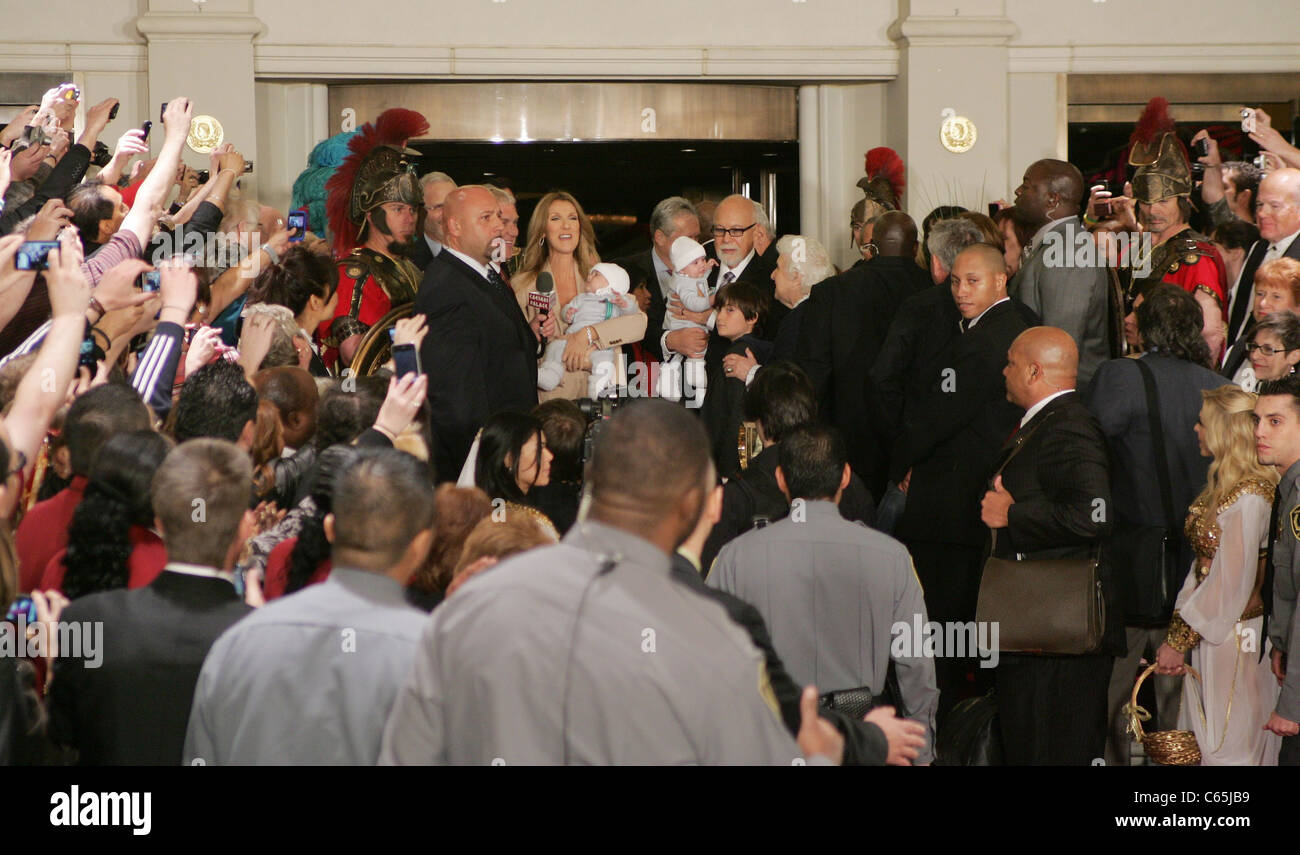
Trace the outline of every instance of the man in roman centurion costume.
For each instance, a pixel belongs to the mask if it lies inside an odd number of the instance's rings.
[[[430,125],[418,112],[397,108],[384,111],[373,123],[365,124],[349,142],[350,153],[326,185],[329,223],[339,270],[337,314],[320,333],[328,348],[325,361],[340,369],[349,365],[364,334],[394,309],[413,302],[422,276],[407,256],[423,232],[423,196],[414,167],[418,152],[406,148],[406,142],[427,132]]]
[[[1137,220],[1150,235],[1153,246],[1148,260],[1140,251],[1117,271],[1123,288],[1127,310],[1146,287],[1161,282],[1175,284],[1192,294],[1202,307],[1205,337],[1216,360],[1221,355],[1224,344],[1224,318],[1226,275],[1221,257],[1206,237],[1195,232],[1189,225],[1193,180],[1186,149],[1178,138],[1167,100],[1156,96],[1148,103],[1130,140],[1129,165],[1137,167],[1131,181]]]

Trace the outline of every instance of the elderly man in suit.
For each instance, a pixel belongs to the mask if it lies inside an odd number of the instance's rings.
[[[661,341],[664,330],[664,319],[668,297],[671,293],[670,282],[674,272],[671,261],[670,250],[673,243],[679,237],[699,238],[700,222],[694,206],[685,197],[673,196],[660,201],[652,211],[649,224],[652,242],[652,248],[620,260],[619,264],[635,266],[646,278],[645,294],[638,294],[640,289],[633,290],[644,304],[643,310],[648,315],[647,327],[641,346],[657,359],[662,359]]]
[[[1250,296],[1255,294],[1255,275],[1263,265],[1281,258],[1300,260],[1300,193],[1300,169],[1281,169],[1270,174],[1259,186],[1257,212],[1260,240],[1251,250],[1241,272],[1238,288],[1250,289],[1238,295],[1229,320],[1230,328],[1241,330],[1224,357],[1223,375],[1235,379],[1247,362],[1246,346],[1253,335],[1255,324],[1262,318],[1257,300],[1252,303]],[[1255,307],[1252,316],[1242,321],[1249,305]]]
[[[409,258],[420,270],[424,270],[432,259],[441,253],[445,242],[444,219],[445,199],[457,186],[453,178],[444,173],[435,171],[422,176],[420,180],[425,216],[423,232],[416,241]]]
[[[1105,435],[1076,392],[1078,352],[1072,336],[1054,327],[1036,327],[1022,333],[1010,347],[1004,372],[1007,399],[1026,410],[1013,437],[1000,447],[996,477],[981,503],[981,520],[996,536],[996,556],[1032,560],[1091,556],[1109,534],[1113,514]],[[1108,602],[1106,631],[1101,651],[1077,656],[1003,654],[995,671],[1001,732],[1008,765],[1088,765],[1103,756],[1106,734],[1107,687],[1115,651],[1123,649],[1122,631],[1113,607],[1110,578],[1103,562],[1102,588]]]
[[[760,336],[769,340],[789,310],[775,299],[774,286],[771,276],[774,266],[756,248],[756,237],[760,226],[754,201],[745,196],[737,194],[728,197],[719,204],[714,214],[713,241],[706,248],[719,263],[709,273],[709,286],[712,293],[733,281],[744,281],[754,284],[767,299],[769,311],[760,321]],[[714,331],[707,339],[699,329],[665,332],[662,343],[662,352],[665,359],[676,352],[689,356],[704,356],[711,366],[720,361],[727,351],[728,342]],[[674,295],[670,295],[666,309],[678,317],[685,317],[714,329],[715,313],[711,311],[693,312],[684,308]]]
[[[1171,282],[1148,287],[1136,310],[1139,340],[1144,352],[1138,359],[1120,358],[1103,363],[1082,396],[1085,404],[1098,421],[1107,440],[1111,463],[1114,522],[1113,550],[1116,587],[1129,614],[1125,615],[1127,655],[1116,660],[1109,691],[1107,765],[1128,765],[1131,738],[1126,731],[1127,719],[1120,714],[1137,676],[1141,656],[1152,658],[1164,639],[1169,613],[1157,622],[1137,613],[1146,609],[1137,596],[1136,574],[1147,568],[1134,567],[1128,562],[1142,528],[1163,527],[1172,532],[1179,546],[1178,567],[1185,571],[1194,557],[1183,533],[1183,515],[1206,481],[1208,460],[1201,455],[1194,431],[1203,402],[1201,391],[1224,385],[1229,381],[1206,367],[1211,352],[1199,330],[1203,312],[1195,297]],[[1155,676],[1156,712],[1160,730],[1175,730],[1182,682],[1175,677]],[[1165,460],[1157,459],[1142,369],[1149,369],[1159,411]],[[1165,511],[1161,493],[1159,467],[1169,474],[1170,512]]]
[[[472,185],[453,190],[446,199],[444,214],[446,246],[427,268],[413,308],[427,318],[428,329],[420,348],[422,367],[429,377],[428,395],[434,439],[433,457],[436,475],[440,480],[454,480],[464,463],[475,434],[490,415],[503,410],[525,411],[536,405],[537,348],[542,335],[554,335],[554,319],[538,314],[531,325],[526,321],[513,292],[491,265],[493,244],[503,233],[499,202],[487,187]]]
[[[1006,399],[1001,374],[1011,342],[1028,326],[1006,293],[1006,269],[1002,252],[986,244],[973,244],[958,254],[953,266],[951,292],[959,317],[953,338],[920,369],[924,372],[905,407],[907,415],[896,450],[899,464],[907,473],[898,484],[905,493],[905,504],[895,532],[913,555],[931,619],[938,621],[973,621],[978,597],[981,550],[985,535],[978,520],[978,502],[996,450],[1014,426],[1020,411]],[[950,706],[971,689],[968,672],[981,673],[971,659],[944,658],[937,663],[941,699],[940,724]]]
[[[1103,361],[1119,355],[1122,342],[1110,331],[1123,329],[1109,298],[1108,272],[1104,263],[1077,263],[1096,257],[1090,245],[1093,239],[1078,217],[1084,186],[1079,168],[1061,160],[1043,159],[1030,164],[1016,193],[1015,217],[1035,233],[1026,259],[1008,291],[1040,316],[1042,323],[1063,329],[1073,337],[1079,350],[1079,383],[1086,384]]]
[[[155,581],[143,589],[103,591],[72,602],[61,614],[63,623],[103,625],[102,661],[97,668],[83,657],[56,658],[50,688],[51,739],[78,750],[80,763],[87,765],[180,765],[192,698],[204,658],[219,635],[250,611],[236,592],[231,571],[240,548],[253,531],[253,512],[247,509],[252,487],[252,465],[245,452],[224,440],[194,439],[171,450],[153,478],[152,499],[155,521],[166,547],[168,563]]]

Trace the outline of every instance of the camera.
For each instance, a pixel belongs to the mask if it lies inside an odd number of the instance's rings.
[[[590,459],[595,442],[602,431],[605,423],[619,407],[624,399],[611,394],[597,399],[587,398],[582,398],[575,401],[588,423],[583,442],[582,459],[584,464]]]
[[[29,271],[38,271],[47,269],[47,258],[50,251],[58,246],[58,241],[29,241],[21,244],[15,256],[14,262],[16,270]]]
[[[1197,157],[1208,157],[1210,153],[1209,138],[1202,138],[1195,143],[1195,149]]]
[[[111,161],[112,155],[105,143],[96,140],[90,160],[91,164],[101,168],[106,167]]]

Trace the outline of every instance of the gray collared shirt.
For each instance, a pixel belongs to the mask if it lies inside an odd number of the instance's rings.
[[[1280,503],[1278,509],[1278,527],[1270,535],[1275,538],[1273,554],[1274,569],[1272,613],[1268,625],[1269,638],[1275,648],[1289,652],[1300,630],[1297,624],[1300,613],[1297,609],[1297,595],[1300,590],[1300,487],[1300,462],[1296,462],[1285,472],[1279,484]],[[1300,721],[1300,657],[1294,666],[1289,667],[1276,708],[1279,714],[1291,721]]]
[[[843,519],[833,501],[805,501],[786,518],[771,525],[745,533],[724,547],[714,564],[706,584],[746,600],[762,614],[774,646],[792,677],[802,685],[815,684],[819,693],[865,687],[880,695],[884,688],[895,625],[923,626],[928,622],[921,588],[906,549],[893,538]],[[894,657],[902,698],[912,718],[924,725],[932,736],[938,696],[933,658],[907,655]],[[918,762],[930,762],[932,743],[928,742]]]
[[[437,608],[423,635],[411,675],[399,696],[385,730],[381,764],[792,764],[800,751],[782,725],[760,651],[717,603],[671,578],[669,555],[636,535],[588,520],[574,526],[561,544],[527,551],[476,577]]]
[[[184,751],[185,764],[226,765],[373,765],[378,757],[382,733],[392,702],[408,673],[420,634],[429,617],[405,602],[400,584],[378,573],[335,567],[326,581],[270,603],[235,624],[216,641],[205,660],[195,691]]]

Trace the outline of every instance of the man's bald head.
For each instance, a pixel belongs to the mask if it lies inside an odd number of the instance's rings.
[[[757,222],[754,202],[744,195],[734,194],[725,198],[718,206],[713,216],[714,228],[721,228],[731,230],[741,230],[739,237],[730,234],[714,235],[715,249],[720,260],[729,267],[737,266],[754,250]]]
[[[1061,195],[1062,206],[1077,210],[1083,198],[1084,182],[1081,171],[1069,162],[1053,159],[1043,159],[1034,164],[1044,177],[1049,191]]]
[[[889,211],[879,216],[874,222],[872,241],[879,249],[879,255],[883,257],[916,257],[918,242],[918,231],[914,220],[902,211]]]
[[[501,237],[504,228],[500,213],[500,205],[493,193],[486,187],[479,185],[468,185],[449,192],[444,202],[443,221],[447,245],[485,264],[491,259],[491,243]]]
[[[658,398],[633,400],[606,422],[594,447],[585,480],[592,496],[591,518],[645,536],[655,530],[667,531],[668,549],[675,548],[696,525],[706,491],[715,479],[708,438],[700,420],[685,409]]]
[[[1300,230],[1300,170],[1287,168],[1270,173],[1260,184],[1256,198],[1256,218],[1262,239],[1272,242],[1278,241]]]
[[[1041,326],[1027,329],[1015,339],[1008,353],[1008,364],[1004,372],[1007,382],[1008,398],[1014,403],[1027,409],[1052,394],[1074,389],[1077,380],[1078,348],[1072,337],[1063,330],[1055,327]]]

